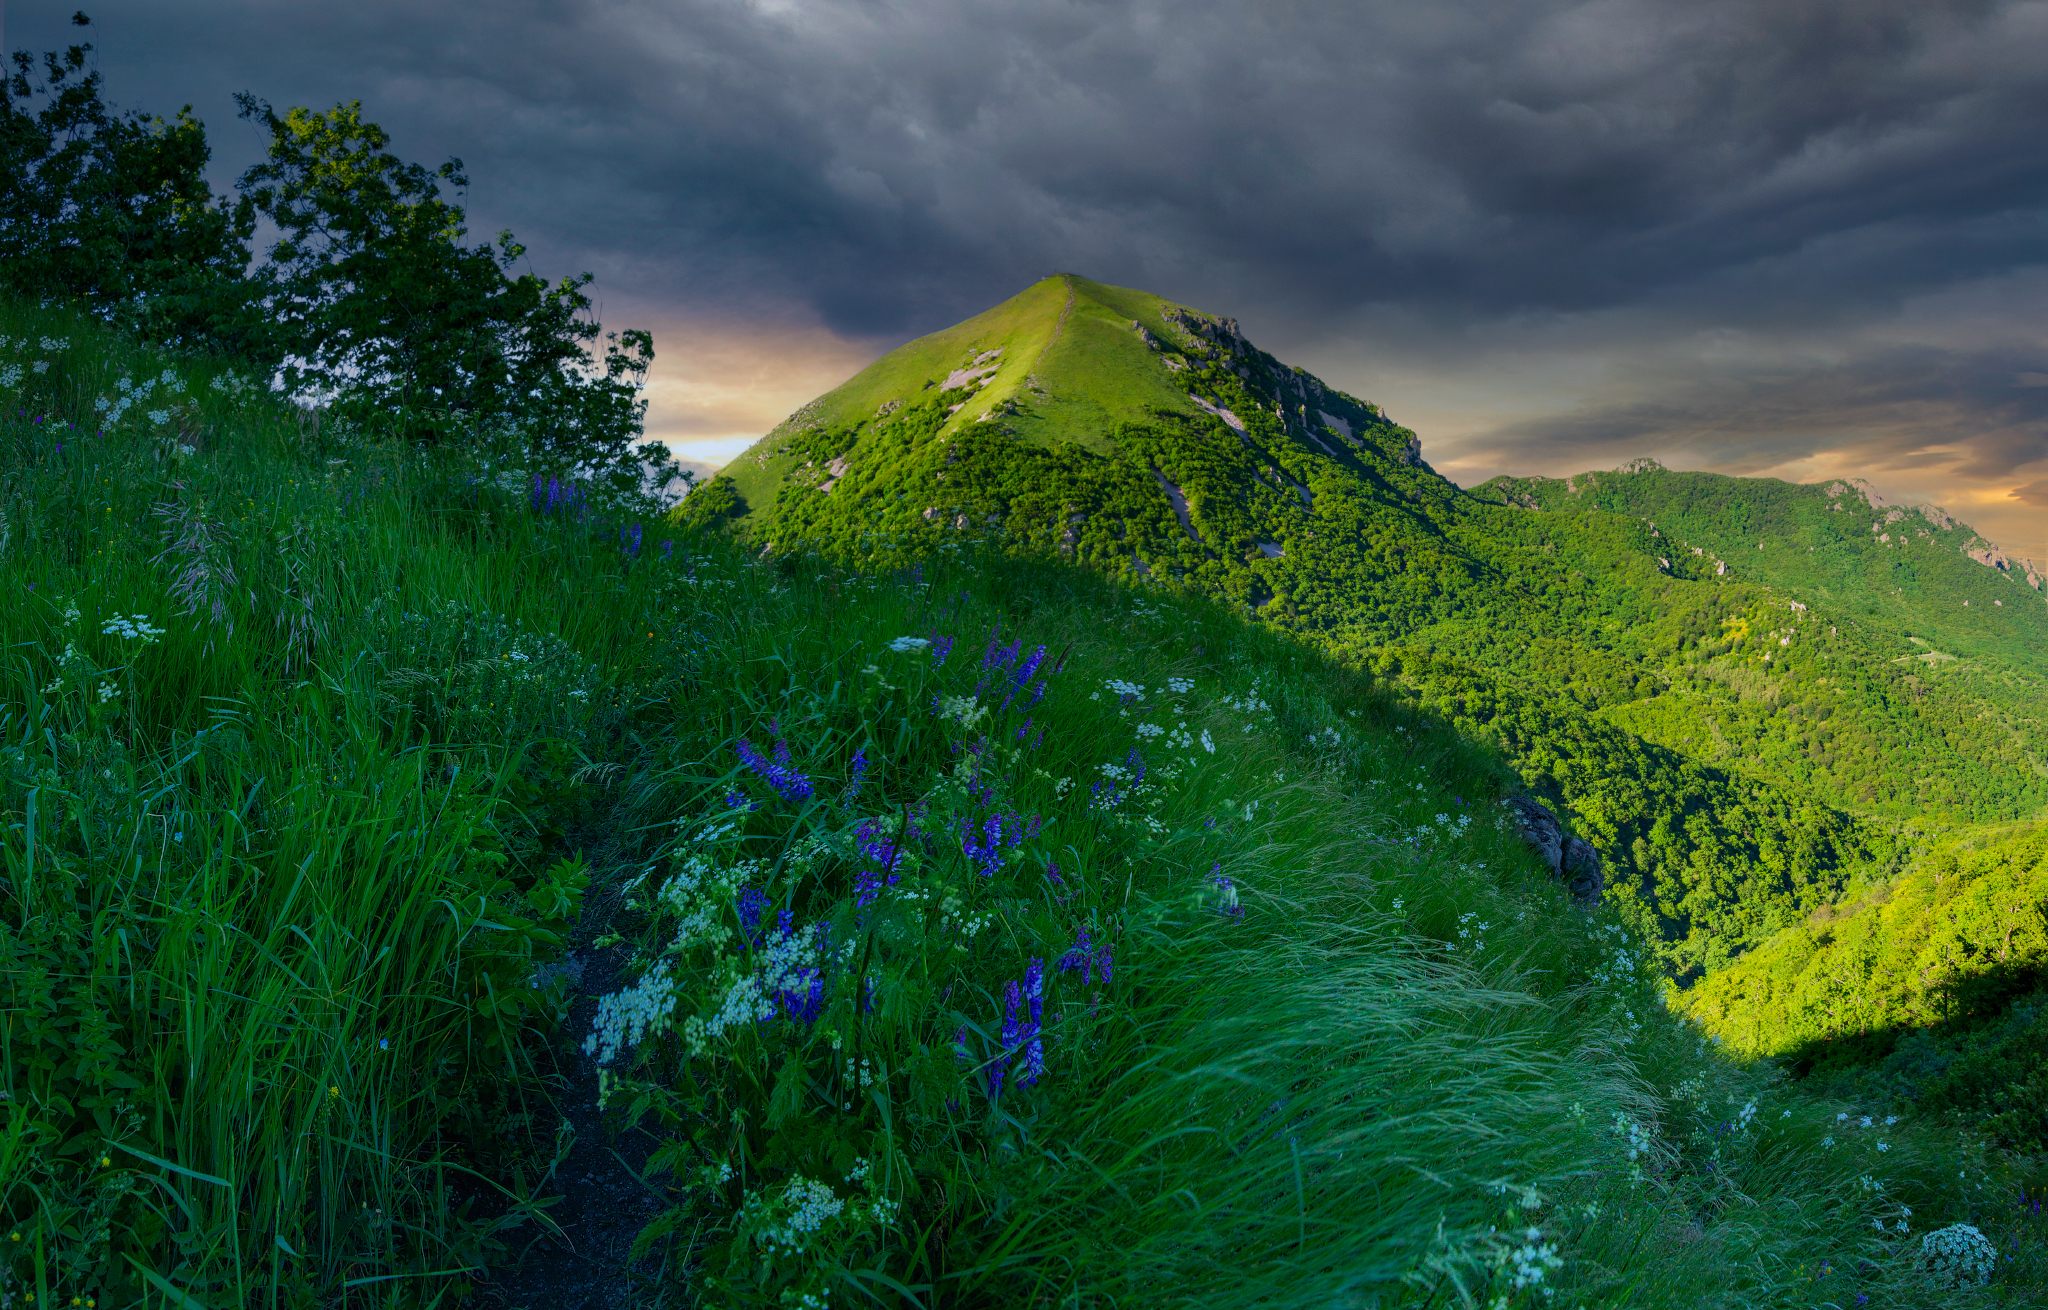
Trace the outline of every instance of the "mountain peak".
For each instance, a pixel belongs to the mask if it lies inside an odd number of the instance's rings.
[[[968,437],[994,435],[1028,449],[1051,450],[1070,445],[1096,455],[1111,455],[1124,425],[1177,419],[1206,428],[1220,423],[1245,447],[1277,438],[1327,460],[1354,461],[1366,449],[1411,468],[1424,469],[1415,436],[1393,426],[1382,412],[1261,351],[1245,338],[1236,320],[1172,302],[1154,294],[1061,272],[1047,277],[981,314],[901,346],[790,416],[724,470],[741,497],[750,528],[765,527],[791,486],[837,496],[845,470],[872,463],[880,450],[852,448],[888,429],[896,446],[947,447]],[[1306,494],[1306,476],[1291,476]]]

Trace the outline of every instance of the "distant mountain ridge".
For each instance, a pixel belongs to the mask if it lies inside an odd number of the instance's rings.
[[[732,463],[687,513],[722,518],[765,548],[813,547],[858,556],[972,536],[1007,548],[1050,551],[1132,581],[1193,587],[1375,670],[1426,706],[1500,745],[1532,790],[1557,803],[1610,864],[1609,887],[1682,974],[1723,960],[1896,867],[1913,840],[1900,823],[2008,822],[2048,813],[2048,679],[2026,653],[2048,645],[2040,587],[1960,524],[1884,505],[1863,489],[1672,473],[1648,461],[1568,479],[1498,479],[1467,493],[1422,460],[1419,439],[1380,410],[1255,347],[1232,321],[1141,292],[1060,274],[965,322],[909,343],[803,408]]]
[[[2041,633],[2035,624],[2010,622],[2023,604],[2041,610],[2048,579],[2028,563],[2013,558],[1936,505],[1895,505],[1858,478],[1807,484],[1667,470],[1652,459],[1637,459],[1611,472],[1589,472],[1567,478],[1497,477],[1471,491],[1479,499],[1549,512],[1595,510],[1637,516],[1659,528],[1675,547],[1720,565],[1728,562],[1765,585],[1803,589],[1826,601],[1859,601],[1938,644],[1968,653],[1995,651],[2023,659]]]

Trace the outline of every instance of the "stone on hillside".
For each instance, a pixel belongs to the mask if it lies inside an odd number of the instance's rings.
[[[1552,812],[1528,796],[1507,797],[1504,802],[1515,815],[1519,837],[1536,849],[1548,871],[1555,877],[1561,872],[1564,835],[1562,826]]]
[[[1577,902],[1587,905],[1598,904],[1604,892],[1604,875],[1601,858],[1596,850],[1589,842],[1577,837],[1570,837],[1565,840],[1562,857],[1562,872],[1570,892]]]
[[[1558,818],[1549,809],[1529,796],[1508,797],[1503,802],[1515,816],[1519,836],[1536,850],[1549,872],[1565,881],[1575,900],[1585,905],[1598,904],[1604,891],[1604,876],[1601,859],[1594,847],[1583,839],[1567,834]]]

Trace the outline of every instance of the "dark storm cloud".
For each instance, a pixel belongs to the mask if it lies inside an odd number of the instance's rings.
[[[847,333],[899,333],[937,326],[1057,267],[1152,286],[1244,314],[1340,315],[1364,302],[1403,302],[1452,319],[1513,309],[1577,310],[1687,292],[1769,317],[1808,318],[2041,257],[2048,174],[2037,126],[2048,119],[2048,11],[2038,4],[1899,2],[1359,4],[932,3],[373,3],[319,7],[195,0],[181,6],[102,5],[96,14],[114,93],[135,101],[197,100],[218,121],[229,89],[245,87],[283,104],[358,97],[405,142],[470,160],[479,222],[509,222],[550,254],[603,266],[644,292],[717,301],[772,299],[812,305]]]
[[[1535,446],[1579,468],[1611,467],[1636,454],[1680,450],[1699,464],[1729,472],[1755,472],[1838,452],[1853,452],[1867,472],[1928,473],[1975,482],[2010,479],[2017,469],[2048,460],[2048,388],[2033,384],[2028,368],[2040,359],[2037,351],[2010,348],[1962,352],[1919,344],[1867,348],[1838,363],[1787,361],[1772,366],[1702,367],[1691,376],[1665,370],[1631,380],[1630,389],[1646,399],[1620,399],[1567,414],[1509,423],[1461,444],[1464,459],[1506,458]]]

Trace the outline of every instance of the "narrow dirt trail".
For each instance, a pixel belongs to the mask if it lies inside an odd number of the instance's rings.
[[[643,1182],[641,1177],[659,1139],[643,1129],[609,1132],[598,1109],[598,1066],[581,1048],[581,1039],[592,1029],[598,997],[621,989],[629,953],[619,945],[597,948],[592,944],[615,930],[625,898],[618,889],[630,871],[600,842],[584,848],[594,877],[565,960],[543,971],[568,977],[575,996],[567,1019],[548,1044],[546,1080],[568,1146],[536,1193],[559,1199],[545,1211],[561,1233],[532,1224],[506,1235],[514,1259],[482,1276],[467,1303],[474,1310],[588,1310],[687,1305],[667,1242],[636,1262],[627,1259],[635,1237],[671,1201],[660,1183]]]

